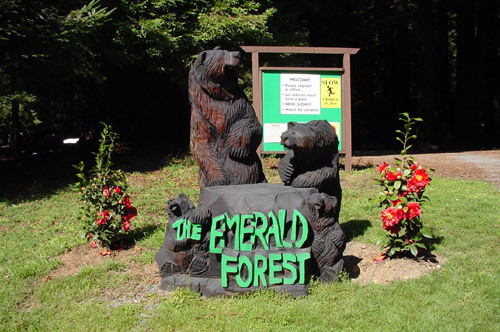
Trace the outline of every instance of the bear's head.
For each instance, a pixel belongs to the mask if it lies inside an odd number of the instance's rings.
[[[191,74],[196,76],[197,80],[201,82],[205,81],[221,83],[228,82],[237,82],[237,78],[234,69],[240,62],[240,53],[236,51],[231,51],[223,50],[218,47],[212,50],[207,50],[200,53],[194,63],[191,70]]]
[[[195,207],[191,200],[182,192],[177,198],[170,199],[167,203],[166,211],[169,217],[169,220],[171,223],[181,218],[187,214],[191,210],[195,209]]]
[[[338,207],[338,200],[333,196],[328,195],[324,193],[314,193],[307,198],[305,202],[305,208],[308,212],[310,219],[308,219],[310,223],[312,228],[316,231],[320,230],[330,225],[335,222],[335,213]]]
[[[339,141],[334,128],[325,120],[314,120],[306,123],[289,122],[287,130],[281,134],[281,143],[286,149],[293,150],[295,156],[300,157],[312,156],[314,153],[323,156],[327,153],[332,153],[338,151],[338,145]]]

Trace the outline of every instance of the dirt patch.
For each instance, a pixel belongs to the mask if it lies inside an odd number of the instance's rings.
[[[134,261],[134,258],[142,254],[144,249],[136,246],[122,250],[107,251],[103,249],[93,248],[88,244],[70,249],[61,255],[56,257],[62,264],[45,278],[49,280],[52,278],[71,275],[75,275],[81,271],[85,266],[95,266],[103,264],[113,261],[124,263],[126,267],[126,271],[133,279],[161,281],[158,275],[158,269],[155,263],[145,264]]]
[[[100,255],[104,250],[93,248],[87,244],[72,249],[57,257],[61,262],[60,267],[44,278],[45,283],[53,278],[77,274],[86,266],[96,266],[112,261],[122,262],[127,266],[125,271],[130,277],[128,282],[122,286],[124,288],[108,292],[104,290],[103,295],[117,305],[126,302],[137,302],[149,294],[160,292],[159,286],[160,280],[156,263],[145,264],[134,262],[133,257],[141,254],[143,249],[135,247],[126,250],[114,251],[107,255]],[[444,260],[439,257],[433,257],[429,259],[411,259],[407,258],[387,259],[381,262],[374,262],[373,258],[381,252],[380,247],[352,241],[347,244],[344,256],[346,270],[353,281],[363,284],[370,282],[385,284],[397,280],[403,280],[417,278],[424,274],[440,268]]]
[[[406,280],[420,277],[422,275],[441,268],[441,265],[445,262],[442,258],[434,256],[424,259],[415,259],[405,258],[387,259],[381,262],[376,262],[372,260],[382,251],[379,246],[365,244],[353,241],[348,243],[344,252],[345,267],[350,276],[351,280],[364,284],[370,282],[385,284],[398,280]]]

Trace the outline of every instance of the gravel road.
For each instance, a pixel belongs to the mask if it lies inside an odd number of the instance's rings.
[[[500,150],[489,150],[487,151],[469,151],[465,152],[412,154],[417,161],[426,167],[434,169],[436,175],[447,177],[474,179],[482,179],[495,184],[500,191]],[[388,155],[378,156],[369,155],[363,156],[361,152],[360,154],[353,157],[353,167],[363,167],[369,165],[378,165],[385,161],[388,163],[400,155]]]

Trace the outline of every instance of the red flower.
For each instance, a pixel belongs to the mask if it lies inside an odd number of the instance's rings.
[[[407,188],[409,192],[412,192],[419,193],[424,190],[426,186],[430,181],[430,179],[425,171],[425,167],[421,169],[417,169],[410,179],[407,183]]]
[[[388,226],[385,224],[384,223],[383,228],[387,231],[388,231],[393,234],[397,235],[401,229],[402,228],[396,225],[392,226]]]
[[[124,200],[126,207],[126,209],[128,209],[132,208],[132,206],[129,196],[126,196]]]
[[[384,225],[384,229],[391,227],[399,223],[405,216],[404,210],[402,209],[397,209],[393,207],[388,207],[390,208],[387,208],[381,212],[382,220]]]
[[[117,194],[121,194],[122,193],[121,189],[117,186],[116,187],[115,185],[114,190]]]
[[[107,210],[103,210],[105,211],[99,212],[98,211],[97,215],[102,217],[103,218],[98,218],[96,219],[97,225],[101,225],[105,224],[108,220],[109,216],[109,212]]]
[[[130,225],[131,225],[129,221],[128,222],[127,220],[123,222],[123,227],[125,232],[126,232],[130,229]]]
[[[419,164],[418,162],[414,162],[416,163],[412,164],[410,168],[412,169],[410,170],[414,170],[414,171],[418,169],[419,165]]]
[[[393,206],[394,207],[395,207],[400,203],[403,201],[399,198],[401,198],[401,195],[398,195],[398,199],[393,201],[391,201],[391,203]],[[403,191],[403,195],[404,197],[404,193]]]
[[[94,240],[93,239],[90,243],[91,247],[96,248],[98,246],[96,241]]]
[[[127,209],[126,207],[125,211],[126,213],[124,217],[123,215],[123,219],[126,223],[127,222],[133,219],[137,214],[137,209],[135,207],[131,207]]]
[[[387,165],[384,161],[382,164],[378,166],[378,170],[380,174],[388,167],[388,163]]]
[[[103,193],[107,199],[108,198],[110,197],[110,192],[108,186],[105,186],[103,192]]]
[[[420,215],[422,211],[421,210],[418,202],[411,202],[409,203],[408,204],[408,209],[406,213],[406,218],[411,220],[416,217]]]
[[[402,174],[401,171],[395,172],[388,171],[387,170],[386,175],[387,180],[391,181],[395,181],[399,178],[398,177],[400,178]]]

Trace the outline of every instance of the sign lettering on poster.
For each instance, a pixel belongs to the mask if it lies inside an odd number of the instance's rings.
[[[280,77],[281,114],[320,114],[320,76],[313,74],[289,73],[282,73]]]

